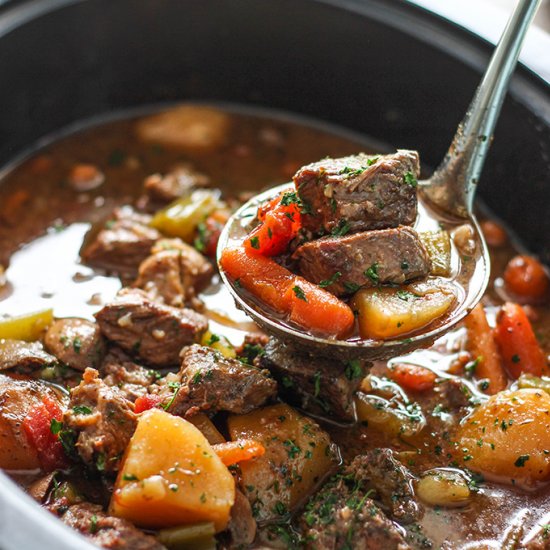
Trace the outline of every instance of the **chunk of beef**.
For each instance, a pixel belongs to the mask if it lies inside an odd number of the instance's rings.
[[[400,284],[413,279],[427,276],[430,271],[430,259],[416,232],[407,226],[398,228],[364,232],[338,237],[323,238],[303,244],[293,253],[293,258],[298,261],[300,272],[307,279],[316,284],[326,281],[334,281],[326,288],[335,294],[340,295],[354,292],[361,287],[371,287],[381,283],[389,283]]]
[[[166,548],[153,537],[144,533],[127,520],[107,515],[100,505],[85,502],[67,506],[56,506],[48,507],[52,512],[59,516],[64,523],[89,538],[95,544],[106,549],[129,550],[166,550]]]
[[[114,386],[120,389],[129,401],[134,402],[139,397],[148,393],[148,389],[159,376],[158,372],[143,367],[132,361],[128,355],[118,348],[112,348],[103,361],[100,370],[104,382],[109,386]]]
[[[69,406],[63,417],[63,428],[75,435],[75,448],[82,460],[88,465],[105,472],[116,472],[119,468],[122,456],[136,428],[137,418],[133,411],[133,404],[127,400],[123,392],[116,387],[111,387],[107,385],[99,378],[98,371],[91,369],[85,369],[81,384],[71,390]]]
[[[269,342],[269,337],[263,333],[247,333],[245,336],[242,344],[236,350],[237,357],[242,361],[250,365],[260,367],[260,358],[265,352],[265,348]]]
[[[193,189],[201,187],[206,187],[210,185],[210,180],[206,175],[196,171],[190,164],[181,164],[176,167],[165,175],[158,174],[154,174],[146,178],[144,185],[144,189],[150,200],[154,203],[166,204],[189,194]]]
[[[407,550],[412,548],[407,541],[402,530],[385,515],[374,500],[369,497],[369,489],[357,472],[355,464],[362,457],[358,457],[350,465],[335,476],[308,502],[300,519],[300,525],[303,531],[306,549],[319,550],[335,550],[345,548],[357,548],[373,550]]]
[[[79,371],[84,371],[86,367],[97,368],[105,354],[105,344],[97,324],[81,318],[66,318],[54,321],[49,327],[44,336],[44,344],[47,350],[54,355],[63,363]]]
[[[334,231],[342,232],[345,228],[351,232],[379,229],[414,224],[417,212],[416,179],[419,174],[419,158],[416,151],[399,150],[395,153],[376,157],[363,154],[336,159],[328,158],[300,168],[293,179],[306,213],[302,217],[303,228],[317,234],[330,233]]]
[[[151,217],[142,214],[138,214],[129,207],[115,209],[113,219],[108,221],[91,240],[85,243],[80,252],[82,261],[91,266],[101,268],[125,277],[135,276],[140,264],[149,254],[152,246],[161,236],[157,230],[148,226]]]
[[[342,363],[334,359],[309,354],[305,351],[297,349],[290,344],[278,340],[272,339],[265,349],[265,353],[260,360],[260,365],[271,372],[288,398],[302,408],[317,414],[333,415],[345,420],[355,421],[355,407],[353,396],[365,374],[366,363],[356,360],[346,363]]]
[[[152,302],[142,291],[135,289],[122,289],[114,301],[108,304],[95,315],[104,336],[132,355],[137,357],[153,367],[164,367],[179,364],[179,353],[183,347],[198,341],[208,327],[208,321],[204,316],[190,309],[180,309]]]
[[[362,480],[366,487],[375,491],[381,501],[385,512],[397,521],[406,524],[419,520],[423,512],[423,508],[416,500],[413,489],[414,476],[398,461],[394,458],[393,453],[390,449],[373,449],[355,459],[350,466],[353,470],[357,478]]]
[[[164,401],[170,405],[166,408],[170,413],[182,416],[190,416],[200,411],[216,412],[225,411],[237,414],[245,414],[263,405],[277,394],[277,383],[269,377],[268,373],[234,359],[226,358],[218,352],[205,346],[193,345],[182,351],[181,370],[163,392]]]
[[[20,373],[29,373],[47,366],[57,364],[57,358],[44,351],[42,343],[7,339],[0,339],[0,371],[4,370],[13,369]]]
[[[238,489],[236,489],[235,496],[235,502],[231,509],[230,521],[228,527],[231,538],[231,548],[246,548],[254,541],[257,527],[248,498]]]
[[[212,264],[199,252],[179,239],[165,239],[153,246],[154,253],[147,258],[140,264],[138,278],[133,285],[144,290],[154,300],[175,307],[181,307],[185,305],[196,307],[202,303],[197,298],[197,294],[209,285],[214,272]]]

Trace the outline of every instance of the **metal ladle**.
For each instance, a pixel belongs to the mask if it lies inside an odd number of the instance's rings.
[[[357,357],[367,360],[382,359],[401,355],[419,347],[426,347],[450,329],[473,309],[482,297],[489,279],[490,263],[487,247],[473,212],[473,204],[480,176],[509,82],[530,24],[542,0],[520,0],[510,18],[489,63],[486,71],[463,120],[459,125],[448,152],[430,179],[418,183],[419,213],[415,228],[422,231],[444,227],[451,235],[459,231],[467,233],[470,249],[467,255],[455,248],[452,277],[462,291],[452,312],[439,323],[407,338],[392,339],[383,341],[362,339],[338,340],[318,337],[287,324],[233,283],[220,266],[220,276],[239,306],[268,333],[305,351],[322,352],[344,360]],[[230,219],[220,237],[218,248],[218,259],[224,248],[241,244],[250,229],[250,221],[255,217],[258,206],[290,188],[293,184],[287,183],[257,195],[240,208]]]

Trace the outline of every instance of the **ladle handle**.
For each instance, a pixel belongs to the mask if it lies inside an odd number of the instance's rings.
[[[464,118],[460,124],[445,158],[430,179],[422,184],[423,191],[437,207],[450,214],[461,217],[467,217],[472,211],[476,189],[506,92],[529,26],[542,0],[519,0],[494,51],[487,69]]]

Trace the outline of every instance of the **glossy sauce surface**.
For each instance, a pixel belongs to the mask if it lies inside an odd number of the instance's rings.
[[[323,129],[266,112],[262,115],[236,112],[231,115],[230,135],[225,146],[217,150],[192,154],[144,144],[136,136],[132,118],[93,127],[53,143],[6,175],[0,183],[0,264],[7,268],[5,274],[8,283],[0,292],[0,315],[16,315],[51,307],[57,317],[73,316],[90,317],[121,288],[120,280],[80,264],[78,253],[90,225],[107,217],[115,206],[133,202],[140,195],[144,178],[155,172],[165,173],[177,162],[188,161],[211,178],[213,187],[219,187],[226,196],[244,199],[247,194],[289,181],[298,167],[329,155],[335,157],[362,151],[375,151],[378,145]],[[525,525],[524,534],[536,526],[550,522],[550,490],[544,486],[530,492],[491,482],[483,482],[468,507],[457,509],[427,508],[422,523],[425,534],[438,546],[460,548],[485,539],[484,547],[497,547],[516,516],[522,516]],[[411,393],[407,398],[419,404],[427,424],[419,435],[408,439],[393,438],[370,427],[359,424],[345,427],[320,419],[347,459],[368,448],[391,447],[415,475],[434,467],[454,467],[444,449],[458,420],[453,415],[439,412],[432,396]],[[254,324],[234,306],[232,298],[217,279],[202,295],[213,332],[226,335],[233,344],[238,345],[246,332],[255,330]],[[442,378],[448,377],[464,345],[464,328],[459,328],[436,342],[433,348],[394,359],[394,363],[413,363],[429,368]],[[94,163],[105,173],[105,183],[93,191],[76,193],[66,182],[67,174],[75,163]],[[505,263],[514,253],[510,246],[492,250],[493,273],[486,304],[497,306],[503,297],[494,291],[494,280],[501,276]],[[539,306],[534,324],[547,353],[550,337],[550,312]],[[385,374],[386,364],[374,365],[373,373]]]

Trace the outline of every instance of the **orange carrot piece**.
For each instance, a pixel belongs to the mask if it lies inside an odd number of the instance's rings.
[[[294,276],[291,272],[271,259],[252,252],[242,247],[224,249],[220,259],[221,266],[231,278],[267,305],[280,312],[285,312],[289,311],[288,299],[283,296]]]
[[[405,389],[420,392],[425,391],[433,388],[435,383],[436,377],[435,373],[427,368],[416,365],[398,363],[390,368],[388,375],[394,381]]]
[[[221,266],[229,276],[263,302],[282,313],[288,313],[290,321],[305,329],[326,337],[344,337],[352,330],[355,320],[353,313],[349,306],[329,292],[294,274],[271,259],[251,252],[243,247],[224,249],[220,259]]]
[[[525,373],[539,376],[548,374],[548,365],[544,353],[537,340],[529,320],[524,310],[519,304],[507,302],[502,307],[497,317],[497,325],[495,331],[495,337],[501,353],[507,372],[515,379]]]
[[[502,360],[495,342],[492,331],[489,325],[482,305],[478,304],[465,319],[465,323],[468,335],[467,347],[476,362],[475,374],[476,378],[482,379],[486,379],[490,382],[486,392],[492,395],[507,388],[507,377],[502,365]]]
[[[335,336],[339,338],[347,336],[351,331],[355,322],[355,318],[353,312],[349,306],[329,292],[301,277],[296,276],[286,292],[285,296],[290,304],[289,320],[298,325],[317,334],[324,336]]]
[[[237,440],[213,445],[213,449],[226,466],[230,466],[240,462],[263,456],[265,453],[265,449],[263,445],[255,440],[247,439],[239,439]]]

